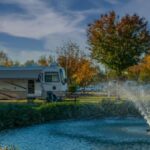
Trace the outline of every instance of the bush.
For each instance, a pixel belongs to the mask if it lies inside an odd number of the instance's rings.
[[[71,84],[70,86],[69,84],[68,90],[69,92],[73,93],[77,91],[77,85],[73,84]]]
[[[16,150],[18,149],[14,146],[11,146],[1,147],[0,145],[0,150]]]
[[[132,103],[124,101],[103,100],[99,103],[85,103],[61,102],[38,105],[37,106],[24,104],[25,105],[15,105],[13,104],[0,106],[0,130],[25,126],[35,124],[42,123],[55,120],[74,119],[90,118],[95,117],[93,118],[102,117],[111,117],[116,116],[120,117],[131,116],[140,116],[138,112],[135,108]]]

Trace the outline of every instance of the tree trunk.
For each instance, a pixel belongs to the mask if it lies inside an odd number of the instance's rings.
[[[121,80],[122,80],[122,73],[119,69],[117,72],[117,76],[116,87],[116,100],[120,100],[121,99],[120,96],[119,88]]]

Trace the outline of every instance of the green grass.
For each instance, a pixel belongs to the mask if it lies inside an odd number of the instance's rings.
[[[103,99],[107,99],[114,100],[115,98],[116,97],[111,97],[109,98],[105,96],[83,96],[76,99],[80,102],[89,102],[90,104],[90,102],[94,103],[98,103],[102,101]]]
[[[20,100],[20,99],[17,100],[11,99],[13,100],[0,100],[0,105],[3,104],[26,104],[30,102],[26,99],[21,100],[23,99]],[[41,104],[45,102],[42,100],[36,99],[32,101],[36,104]]]
[[[79,102],[83,102],[88,103],[86,102],[91,103],[98,103],[102,100],[105,99],[109,99],[114,100],[115,98],[116,97],[112,97],[108,98],[107,96],[100,96],[95,95],[91,96],[83,96],[77,97],[77,101]],[[0,100],[0,105],[3,104],[11,104],[9,103],[16,104],[27,104],[28,102],[28,100]],[[46,102],[43,100],[36,99],[32,101],[34,102],[32,103],[37,104],[42,104]],[[65,98],[64,101],[68,101],[66,102],[70,101],[74,102],[74,98]]]

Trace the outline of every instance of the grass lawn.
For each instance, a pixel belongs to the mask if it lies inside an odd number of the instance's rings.
[[[76,98],[77,102],[86,103],[98,103],[102,101],[100,100],[106,99],[113,100],[117,99],[113,96],[111,97],[104,96],[92,95],[93,96],[89,95],[91,96],[80,96]],[[31,103],[27,100],[25,99],[23,100],[0,100],[0,105],[7,104],[26,104]],[[36,99],[32,101],[34,102],[32,103],[40,105],[41,104],[45,103],[45,101],[43,100]],[[73,98],[66,98],[62,101],[67,102],[73,102],[76,100]]]

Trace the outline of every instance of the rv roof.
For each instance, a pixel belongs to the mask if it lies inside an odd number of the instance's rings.
[[[0,79],[37,79],[40,72],[41,72],[41,68],[37,68],[21,67],[12,67],[8,68],[4,67],[0,67]]]
[[[6,67],[0,66],[0,71],[3,70],[10,70],[8,71],[13,70],[41,70],[45,68],[47,67],[36,66],[32,66],[22,67],[18,66],[20,67]]]
[[[8,67],[0,66],[0,71],[3,70],[10,70],[8,71],[13,70],[42,70],[48,68],[54,68],[58,67],[58,64],[54,62],[55,63],[49,64],[51,65],[46,67],[42,66],[16,66]]]
[[[0,70],[0,79],[38,79],[39,74],[42,70],[46,70],[48,69],[49,71],[50,67],[53,71],[54,70],[59,66],[55,63],[52,63],[50,66],[46,67],[39,66],[35,66],[19,67],[2,67],[1,65]]]

